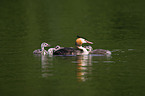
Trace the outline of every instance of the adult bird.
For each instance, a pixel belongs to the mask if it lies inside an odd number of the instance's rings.
[[[81,45],[85,43],[93,44],[93,43],[89,41],[82,37],[79,36],[78,35],[75,43],[76,44],[76,48],[70,47],[61,47],[58,49],[54,51],[52,50],[49,52],[49,51],[48,49],[48,53],[51,53],[51,54],[56,55],[82,55],[89,54],[89,53],[86,48]]]

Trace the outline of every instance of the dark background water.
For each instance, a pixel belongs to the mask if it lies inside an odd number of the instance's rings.
[[[145,96],[145,82],[145,54],[144,50],[145,46],[145,26],[144,0],[72,0],[2,0],[0,3],[0,74],[0,92],[1,96]],[[111,57],[103,56],[91,56],[93,55],[85,56],[64,57],[58,56],[53,57],[45,56],[36,56],[32,54],[33,50],[40,48],[41,42],[46,42],[52,45],[52,47],[58,45],[68,47],[73,47],[77,35],[85,37],[94,43],[92,46],[94,49],[99,48],[107,49],[113,51]]]

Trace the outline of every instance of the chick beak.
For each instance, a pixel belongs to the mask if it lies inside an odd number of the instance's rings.
[[[47,44],[47,47],[50,47],[52,45]]]

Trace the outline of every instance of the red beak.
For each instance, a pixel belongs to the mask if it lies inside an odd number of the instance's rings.
[[[92,44],[93,44],[93,42],[87,41],[86,40],[87,43]]]

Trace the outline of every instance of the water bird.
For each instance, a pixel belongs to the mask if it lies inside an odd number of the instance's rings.
[[[76,43],[75,41],[76,47],[77,48],[69,47],[60,47],[55,49],[57,50],[53,50],[53,48],[49,49],[48,51],[49,55],[50,53],[54,55],[80,55],[89,54],[89,53],[86,48],[81,45],[85,43],[93,44],[93,43],[83,38],[84,37],[77,36]]]
[[[89,45],[90,46],[86,46],[84,47],[88,50],[89,54],[96,54],[109,55],[107,54],[111,55],[111,51],[103,49],[96,49],[92,50],[94,49]]]
[[[44,54],[44,55],[49,53],[43,48],[48,47],[50,47],[50,45],[44,42],[41,44],[41,49],[37,49],[33,51],[33,54]]]

